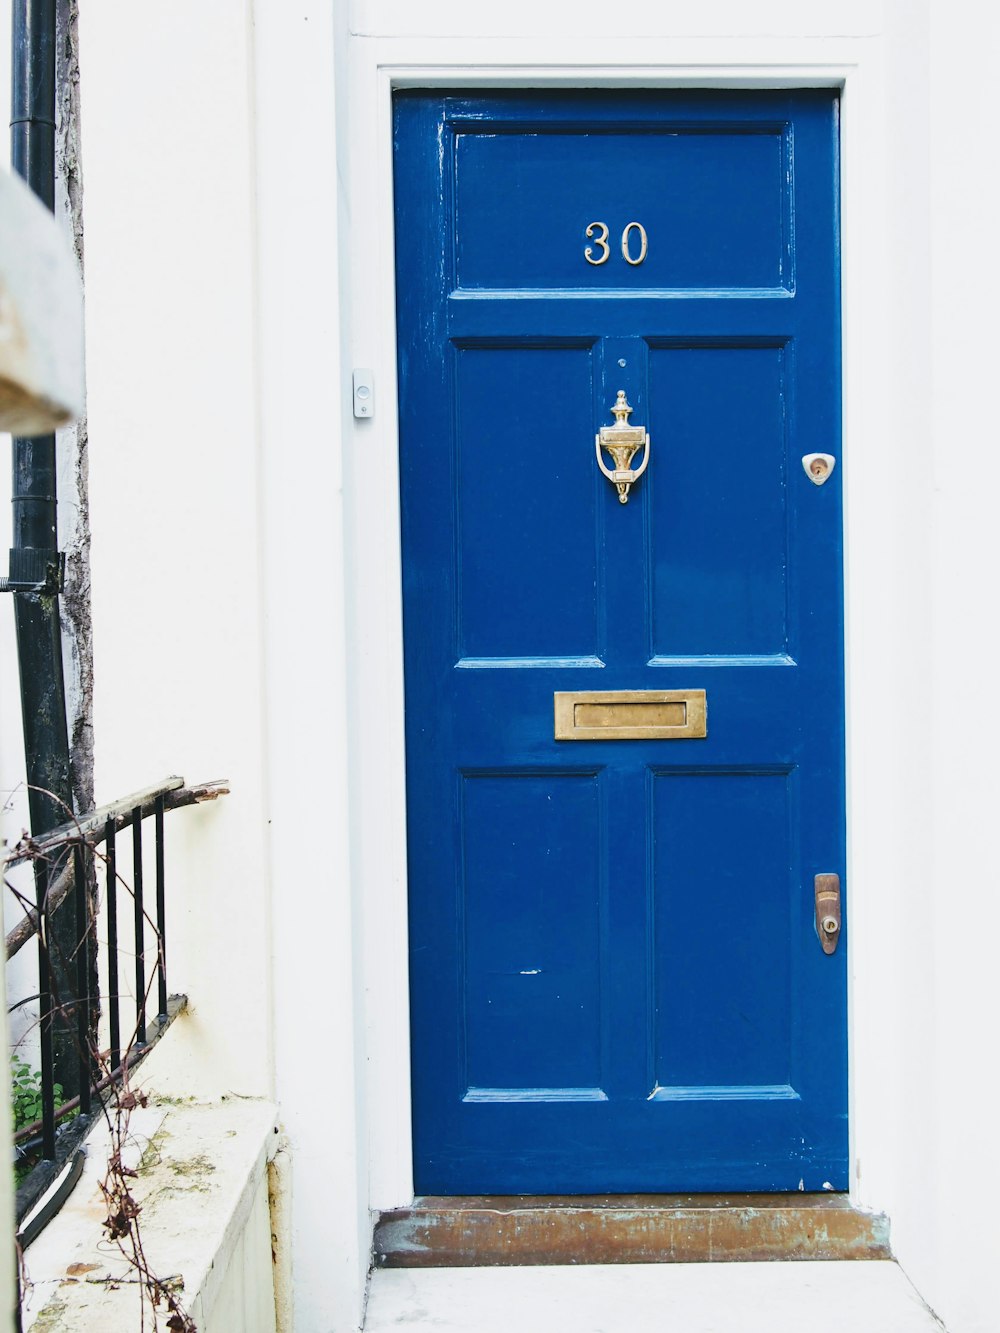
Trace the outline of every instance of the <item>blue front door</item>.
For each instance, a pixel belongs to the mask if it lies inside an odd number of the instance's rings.
[[[826,91],[747,93],[399,93],[394,105],[415,1174],[418,1193],[571,1193],[846,1189],[847,1185],[845,942],[825,953],[816,931],[814,877],[844,873],[841,507],[836,96]],[[646,470],[596,443],[622,393],[621,427],[651,437]]]

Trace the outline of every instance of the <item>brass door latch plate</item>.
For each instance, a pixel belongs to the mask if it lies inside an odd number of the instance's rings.
[[[816,931],[825,955],[833,954],[836,950],[841,928],[841,896],[839,875],[834,873],[823,873],[815,876],[814,882]]]

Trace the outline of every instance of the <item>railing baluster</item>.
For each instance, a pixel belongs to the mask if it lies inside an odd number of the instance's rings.
[[[164,841],[164,798],[161,794],[155,801],[155,817],[154,821],[156,860],[156,924],[158,935],[157,968],[158,978],[158,1017],[161,1024],[167,1019],[166,943],[165,932],[165,864]]]
[[[229,783],[220,781],[189,788],[177,777],[75,818],[4,859],[4,867],[33,862],[35,910],[24,902],[24,917],[7,936],[9,959],[36,934],[38,954],[39,1117],[15,1132],[13,1146],[20,1166],[28,1169],[17,1190],[17,1221],[24,1224],[53,1180],[53,1162],[80,1159],[80,1144],[101,1105],[103,1089],[120,1083],[123,1067],[143,1057],[169,1026],[173,1007],[183,1008],[182,996],[170,1002],[166,964],[165,811],[226,795]],[[120,882],[133,893],[133,931],[129,931],[126,905],[120,900],[116,834],[132,823],[132,884],[123,865]],[[155,846],[149,857],[156,882],[147,913],[144,896],[143,818],[152,816]],[[135,1025],[122,995],[131,989],[126,961],[118,952],[129,948],[129,936],[134,941]],[[50,919],[57,909],[66,917],[67,948],[62,953],[54,946]],[[100,957],[103,910],[107,913],[106,960]],[[146,947],[156,933],[156,958],[146,958]],[[103,884],[95,866],[103,849]],[[99,1053],[107,1036],[109,1065]],[[106,971],[106,1012],[100,1009]],[[99,903],[99,886],[104,888],[105,904]]]
[[[146,1020],[144,942],[143,875],[142,848],[142,807],[135,807],[132,813],[133,851],[134,930],[135,960],[136,1045],[146,1044]]]
[[[108,991],[110,1046],[110,1068],[113,1072],[119,1066],[121,1053],[118,954],[116,838],[115,820],[109,817],[106,823],[106,893],[108,928]]]
[[[54,1058],[52,1024],[52,974],[48,948],[49,933],[45,902],[50,877],[48,861],[44,861],[40,864],[36,863],[36,903],[39,921],[38,938],[39,1034],[40,1042],[40,1076],[42,1108],[42,1155],[51,1161],[55,1156],[55,1129]]]
[[[79,1092],[81,1113],[87,1115],[91,1108],[91,1087],[92,1077],[90,1051],[90,937],[85,854],[82,844],[76,843],[73,848],[76,912],[76,1002],[77,1020],[76,1026],[79,1060]]]
[[[6,867],[33,861],[35,911],[26,910],[23,919],[8,935],[9,958],[37,935],[40,1116],[14,1133],[14,1148],[20,1165],[29,1169],[17,1189],[17,1221],[23,1224],[51,1183],[55,1160],[79,1158],[79,1143],[89,1129],[105,1088],[120,1083],[123,1062],[131,1065],[148,1052],[170,1024],[172,1006],[184,1007],[180,996],[169,1002],[166,956],[165,811],[227,794],[228,783],[219,781],[188,789],[177,777],[75,818],[3,860]],[[118,892],[117,832],[132,823],[133,932],[129,932],[126,908]],[[156,888],[147,913],[144,898],[143,817],[153,816],[155,847],[150,856]],[[104,844],[104,884],[107,919],[107,962],[99,958],[101,929],[96,861]],[[127,963],[118,950],[127,950],[130,933],[134,941],[135,1025],[130,1030],[130,1013],[122,998],[130,988]],[[55,945],[50,928],[56,902],[65,916],[70,948],[50,954]],[[100,1010],[105,966],[108,992],[106,996],[110,1067],[98,1053],[105,1041],[104,1012]],[[147,962],[146,947],[155,933],[157,954]],[[123,868],[120,883],[129,889],[128,872]],[[158,1007],[155,1020],[149,1015],[153,1003]]]

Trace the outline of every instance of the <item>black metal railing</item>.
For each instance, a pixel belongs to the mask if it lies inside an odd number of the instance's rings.
[[[165,811],[213,799],[229,790],[225,781],[189,787],[176,776],[119,801],[69,821],[37,839],[24,837],[5,860],[5,883],[16,893],[6,872],[30,862],[34,875],[34,903],[17,893],[26,914],[7,936],[7,962],[34,937],[37,941],[38,995],[38,1031],[41,1116],[14,1134],[16,1158],[29,1169],[17,1189],[18,1225],[73,1157],[101,1105],[101,1095],[147,1052],[184,1002],[182,997],[169,997],[167,975]],[[49,929],[55,914],[75,913],[73,957],[55,956],[67,932]],[[61,1054],[61,1069],[69,1069],[77,1092],[64,1100],[57,1093],[57,1057]],[[131,856],[121,854],[119,834],[131,828]],[[134,994],[122,990],[129,967],[132,954]],[[152,820],[152,857],[143,830]],[[148,893],[148,859],[152,862],[153,892]],[[102,995],[98,980],[102,970],[106,979]]]

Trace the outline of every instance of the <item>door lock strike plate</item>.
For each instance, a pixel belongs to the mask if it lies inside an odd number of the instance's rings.
[[[831,873],[816,874],[814,882],[816,932],[824,953],[828,955],[835,953],[841,929],[841,899],[839,874]]]

